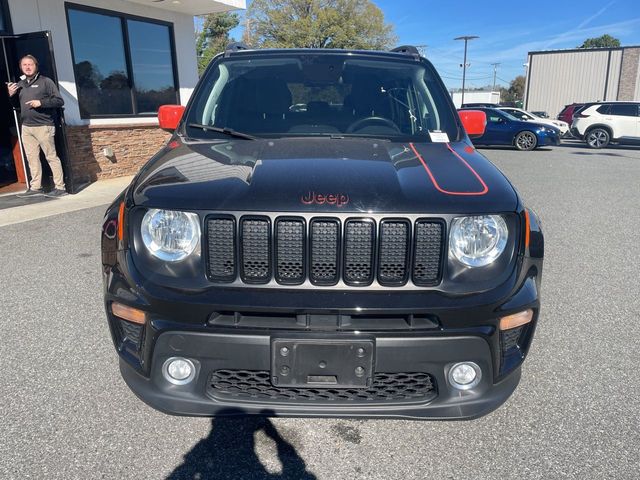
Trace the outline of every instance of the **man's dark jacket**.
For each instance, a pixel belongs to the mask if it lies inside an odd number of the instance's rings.
[[[20,88],[19,92],[19,96],[22,124],[29,126],[51,126],[55,124],[56,110],[64,105],[64,101],[61,96],[55,83],[49,78],[38,73],[33,80],[29,81],[27,79],[21,80],[17,83]],[[39,100],[42,106],[38,108],[32,108],[25,103],[32,100]]]

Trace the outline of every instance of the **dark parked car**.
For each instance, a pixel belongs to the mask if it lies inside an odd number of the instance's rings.
[[[539,116],[537,117],[545,118],[545,119],[550,117],[546,111],[532,111],[533,114]]]
[[[557,119],[565,122],[571,126],[573,120],[573,116],[576,110],[584,105],[584,103],[571,103],[573,104],[565,105],[559,114]]]
[[[476,102],[474,103],[466,103],[462,105],[462,108],[489,108],[498,107],[499,105],[500,104],[490,103]]]
[[[258,414],[262,415],[433,418],[471,418],[486,414],[505,402],[517,386],[539,317],[543,243],[539,222],[501,172],[473,148],[467,134],[482,134],[486,115],[476,111],[457,112],[435,68],[411,47],[395,52],[324,50],[230,50],[215,58],[202,77],[187,107],[161,106],[160,126],[175,133],[107,210],[101,237],[105,309],[125,382],[142,400],[161,411],[182,415]]]
[[[473,139],[474,145],[512,145],[519,150],[532,150],[540,146],[558,145],[560,142],[560,130],[552,126],[529,121],[522,121],[502,110],[490,108],[479,108],[487,115],[487,123],[485,131],[483,135]]]

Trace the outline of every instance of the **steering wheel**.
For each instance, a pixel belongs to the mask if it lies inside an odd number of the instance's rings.
[[[398,126],[392,121],[388,119],[382,117],[374,116],[369,116],[356,121],[347,127],[346,133],[352,133],[360,129],[369,124],[376,124],[386,126],[392,128],[395,132],[400,132]]]

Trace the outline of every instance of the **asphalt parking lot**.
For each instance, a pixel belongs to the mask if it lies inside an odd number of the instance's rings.
[[[638,478],[640,442],[640,383],[637,378],[640,301],[639,259],[640,149],[616,147],[594,152],[574,142],[555,148],[523,153],[508,149],[480,150],[507,174],[526,201],[541,217],[546,238],[542,317],[519,387],[506,405],[478,420],[462,422],[420,422],[391,420],[255,419],[199,419],[172,417],[154,411],[135,398],[121,379],[102,308],[98,234],[104,207],[91,208],[0,228],[0,247],[4,257],[0,265],[0,479],[50,478],[249,479],[331,479]]]

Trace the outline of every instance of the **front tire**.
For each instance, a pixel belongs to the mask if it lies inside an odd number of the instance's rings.
[[[610,142],[611,137],[609,133],[606,129],[600,128],[595,128],[588,131],[585,136],[585,140],[587,144],[590,148],[598,149],[606,147]]]
[[[532,132],[528,131],[524,131],[517,134],[515,138],[514,143],[517,149],[523,151],[530,151],[536,148],[538,142],[536,135]]]

